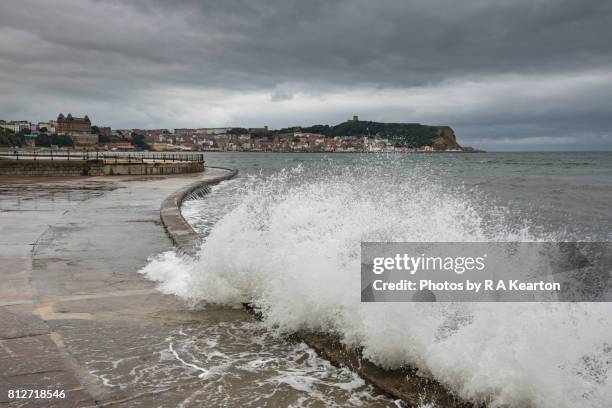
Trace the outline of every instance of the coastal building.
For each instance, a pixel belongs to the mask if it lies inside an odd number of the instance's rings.
[[[196,129],[196,133],[198,134],[209,135],[217,135],[226,134],[232,129],[227,127],[222,127],[224,128],[200,128]]]
[[[0,128],[4,128],[12,131],[15,133],[17,133],[23,130],[27,130],[30,131],[31,129],[31,123],[28,121],[11,121],[7,122],[3,121],[0,121]]]
[[[174,130],[174,134],[177,135],[192,135],[196,133],[196,129],[188,128],[175,128]]]
[[[105,126],[101,126],[99,127],[98,128],[98,134],[101,136],[106,136],[104,137],[110,138],[110,137],[112,133],[111,127]]]
[[[76,132],[72,131],[74,132],[70,132],[70,135],[75,144],[80,145],[93,145],[98,144],[99,140],[99,139],[98,135],[89,133],[81,132]]]
[[[173,139],[173,135],[169,133],[166,129],[155,129],[153,130],[145,130],[143,134],[145,142],[150,144],[155,143],[170,143]],[[134,132],[140,134],[142,133],[136,132]]]
[[[153,151],[159,152],[166,151],[171,151],[176,150],[176,146],[173,145],[168,143],[151,143],[150,146],[150,150]]]
[[[37,126],[36,126],[39,131],[43,129],[44,128],[49,133],[56,133],[56,121],[54,120],[50,120],[46,122],[38,122]]]
[[[123,138],[127,140],[131,140],[132,138],[132,129],[116,129],[111,133],[114,135]]]
[[[61,112],[57,118],[55,128],[55,133],[62,134],[66,134],[71,137],[75,144],[80,145],[94,145],[99,142],[99,138],[97,134],[92,134],[91,132],[92,128],[90,118],[86,115],[82,118],[72,116],[71,112],[65,116]]]
[[[107,150],[118,151],[129,151],[134,150],[134,146],[129,142],[111,142],[106,145]]]
[[[73,117],[70,112],[66,117],[61,113],[57,117],[56,133],[62,133],[71,134],[75,132],[82,133],[91,133],[91,121],[86,114],[83,118]]]

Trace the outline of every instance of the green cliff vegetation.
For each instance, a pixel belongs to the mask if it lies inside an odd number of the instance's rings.
[[[405,147],[416,148],[426,146],[431,146],[437,149],[460,149],[461,147],[457,144],[454,132],[449,126],[432,126],[415,123],[384,123],[380,122],[352,120],[344,122],[334,126],[324,125],[316,125],[308,127],[287,128],[274,131],[271,133],[284,134],[299,131],[309,133],[320,133],[327,137],[346,136],[373,137],[387,139],[397,147]]]
[[[65,147],[75,145],[72,139],[69,135],[61,134],[56,134],[40,133],[35,140],[36,146],[43,147],[48,147],[52,146]]]
[[[145,150],[149,150],[150,146],[146,143],[144,135],[139,134],[134,132],[132,132],[131,136],[132,140],[132,144],[137,147]]]
[[[20,147],[24,145],[24,140],[22,136],[16,134],[12,131],[4,128],[0,128],[0,147]]]
[[[61,134],[50,134],[42,132],[35,138],[35,145],[38,147],[47,147],[56,146],[61,147],[72,146],[75,144],[69,135]],[[18,133],[14,133],[11,129],[0,128],[0,147],[21,147],[26,146],[25,136],[28,132],[24,130]]]

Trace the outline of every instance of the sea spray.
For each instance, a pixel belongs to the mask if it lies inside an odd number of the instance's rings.
[[[492,405],[559,407],[605,406],[612,398],[612,381],[610,377],[612,330],[611,308],[605,304],[360,304],[359,245],[361,241],[525,241],[562,239],[556,231],[544,231],[525,220],[518,224],[508,222],[507,210],[476,190],[449,183],[439,168],[374,157],[357,161],[354,165],[310,164],[249,180],[240,194],[236,194],[237,205],[212,228],[195,262],[168,253],[160,255],[142,271],[159,283],[162,291],[176,294],[189,301],[231,304],[253,302],[261,308],[265,324],[272,330],[285,334],[300,329],[324,330],[339,334],[346,344],[363,346],[365,356],[384,367],[393,368],[408,364],[429,373],[465,398],[488,401]]]

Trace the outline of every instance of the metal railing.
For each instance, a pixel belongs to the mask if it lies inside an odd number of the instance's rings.
[[[133,163],[156,162],[179,162],[183,161],[204,162],[204,154],[200,153],[151,152],[126,153],[120,152],[86,151],[36,152],[10,151],[8,152],[0,152],[0,157],[14,158],[16,160],[22,159],[45,160],[103,160],[107,163]]]

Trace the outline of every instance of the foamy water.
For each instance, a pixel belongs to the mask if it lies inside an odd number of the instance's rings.
[[[483,193],[480,189],[457,184],[429,163],[407,163],[378,157],[357,160],[349,165],[338,165],[323,160],[264,175],[254,175],[232,185],[231,205],[215,224],[205,223],[208,234],[197,261],[179,258],[172,252],[157,257],[142,271],[158,282],[161,291],[176,294],[195,305],[202,301],[226,304],[254,301],[264,314],[264,323],[271,332],[288,333],[305,328],[338,333],[346,344],[363,346],[365,356],[384,367],[394,368],[406,364],[418,367],[468,399],[488,402],[491,406],[606,407],[612,400],[612,306],[605,304],[360,304],[360,241],[523,241],[568,239],[567,227],[538,225],[526,211],[518,215],[502,201]]]

